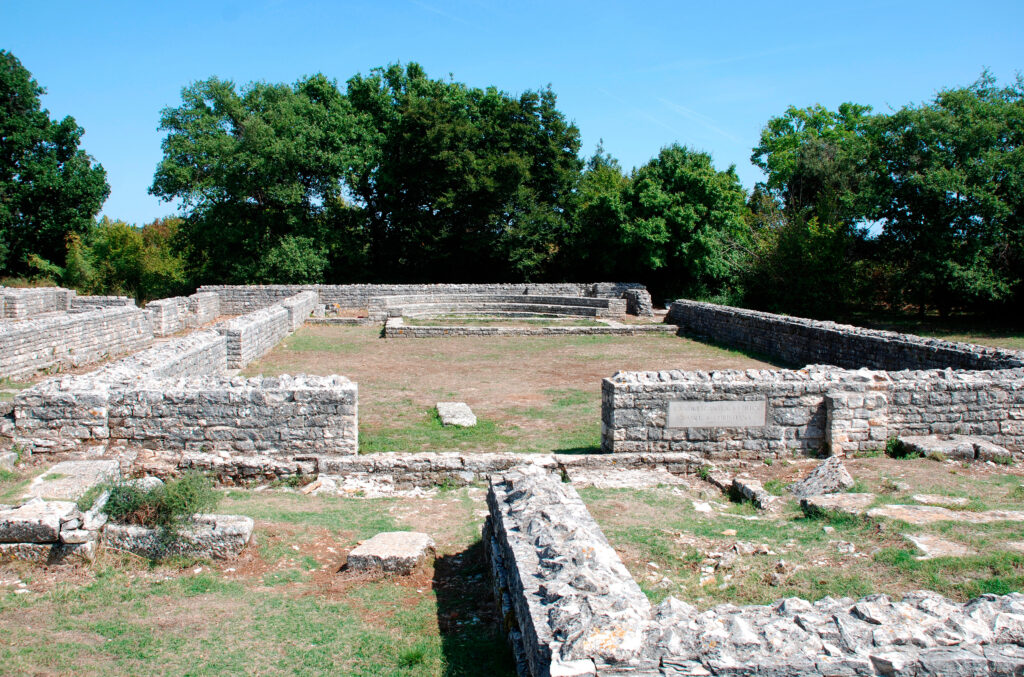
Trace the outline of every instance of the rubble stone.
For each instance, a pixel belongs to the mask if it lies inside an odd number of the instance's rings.
[[[839,457],[832,456],[827,459],[813,470],[805,479],[793,485],[790,490],[797,498],[842,492],[854,485],[854,481]]]
[[[467,404],[463,402],[438,402],[435,406],[441,422],[443,426],[474,427],[477,423],[477,419],[475,415]]]

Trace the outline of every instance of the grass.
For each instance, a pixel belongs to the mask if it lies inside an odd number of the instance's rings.
[[[738,352],[725,350],[672,335],[620,336],[470,337],[418,339],[383,339],[378,328],[307,324],[260,360],[246,368],[245,375],[290,373],[343,374],[359,384],[360,446],[364,452],[393,451],[579,452],[596,450],[600,444],[600,381],[620,370],[758,368],[766,365]],[[455,432],[438,428],[430,413],[438,400],[467,402],[482,423],[475,431]]]
[[[58,570],[21,569],[20,577],[30,582],[34,593],[20,595],[0,586],[0,674],[67,674],[70,665],[76,675],[319,675],[324,674],[429,676],[482,674],[511,677],[515,669],[506,643],[498,634],[479,539],[479,499],[470,500],[466,490],[452,491],[446,499],[354,499],[302,496],[282,489],[257,492],[223,491],[223,510],[252,515],[257,521],[257,538],[287,554],[272,562],[263,559],[255,548],[235,562],[205,564],[150,564],[105,551],[94,565],[62,580]],[[430,510],[439,556],[433,566],[415,576],[394,578],[350,577],[335,572],[344,551],[379,529],[420,527],[417,511]],[[0,573],[10,573],[16,565],[0,565]]]
[[[0,380],[0,401],[12,401],[17,392],[31,387],[35,383],[15,381],[6,377]]]
[[[783,469],[764,467],[762,481],[769,492],[783,496],[781,512],[775,516],[757,512],[749,503],[729,504],[722,497],[714,515],[695,511],[692,496],[671,488],[631,489],[580,489],[580,495],[652,603],[672,595],[703,608],[722,603],[764,604],[793,595],[815,600],[827,595],[856,597],[878,592],[897,595],[925,587],[961,601],[985,592],[1024,591],[1024,554],[1009,549],[1006,543],[1024,541],[1020,523],[944,522],[926,526],[913,526],[890,520],[881,521],[835,512],[807,516],[800,511],[795,500],[786,496]],[[912,503],[910,493],[933,493],[970,498],[966,510],[1021,507],[1024,495],[1021,475],[1002,475],[985,470],[978,474],[936,475],[933,461],[926,459],[893,460],[881,457],[854,461],[855,490],[876,492],[879,503]],[[921,554],[901,535],[927,533],[970,547],[977,555],[961,558],[915,559]],[[733,566],[709,574],[701,569],[716,561],[707,554],[726,551],[738,542],[766,546],[773,554],[740,554]],[[905,492],[882,494],[877,487],[894,481],[886,474],[899,467],[911,485]],[[795,568],[773,586],[770,580],[780,559]],[[840,551],[839,542],[853,543],[854,553]]]

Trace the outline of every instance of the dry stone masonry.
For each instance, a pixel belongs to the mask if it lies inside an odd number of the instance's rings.
[[[207,292],[194,294],[188,297],[173,297],[149,302],[144,309],[153,329],[154,336],[169,336],[185,330],[200,327],[214,320],[220,313],[219,296],[214,293]]]
[[[492,480],[488,495],[489,515],[485,529],[485,544],[504,627],[514,648],[519,675],[629,676],[724,675],[735,677],[762,675],[928,677],[941,675],[1006,676],[1024,674],[1024,594],[984,595],[963,605],[926,591],[908,593],[900,602],[879,594],[857,600],[825,598],[813,603],[793,597],[764,606],[723,605],[702,611],[672,597],[653,608],[610,546],[572,487],[541,467],[514,469]]]
[[[772,357],[790,365],[827,364],[849,368],[866,368],[882,370],[935,369],[993,370],[1024,367],[1024,353],[1014,351],[857,327],[687,300],[678,300],[671,304],[665,321],[678,325],[682,333]]]
[[[722,458],[763,458],[828,451],[833,454],[884,449],[889,438],[905,435],[977,435],[1017,454],[1024,452],[1024,368],[987,371],[926,370],[893,372],[843,369],[817,366],[798,370],[728,370],[709,372],[621,372],[602,382],[602,449],[607,452],[681,451]]]
[[[76,367],[141,349],[153,340],[152,330],[142,310],[133,305],[112,307],[75,313],[56,313],[26,320],[0,322],[0,377],[25,377],[41,370],[57,370]]]
[[[237,315],[268,306],[304,291],[312,291],[318,294],[318,304],[345,309],[367,308],[374,299],[391,296],[422,295],[440,298],[453,295],[526,295],[620,299],[628,289],[646,290],[642,285],[634,283],[483,283],[479,284],[363,284],[341,285],[266,285],[254,286],[232,285],[203,285],[200,292],[216,292],[220,298],[223,313]]]
[[[240,369],[252,361],[266,354],[291,331],[288,312],[280,303],[270,306],[227,321],[216,328],[227,340],[227,365],[229,369]]]

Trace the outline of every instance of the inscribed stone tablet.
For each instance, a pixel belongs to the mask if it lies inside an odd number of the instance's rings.
[[[751,427],[764,426],[766,419],[766,400],[733,400],[731,401],[670,401],[668,407],[667,428],[708,427]]]

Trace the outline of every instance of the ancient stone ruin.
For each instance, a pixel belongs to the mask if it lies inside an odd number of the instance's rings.
[[[637,324],[634,317],[654,316],[650,295],[640,284],[583,284],[337,285],[204,286],[193,295],[151,302],[143,309],[123,297],[81,297],[66,289],[0,290],[0,376],[39,379],[0,407],[0,438],[18,453],[57,460],[102,457],[109,466],[66,466],[47,486],[34,486],[18,504],[0,506],[0,558],[47,563],[88,558],[100,546],[153,554],[161,547],[153,533],[138,527],[106,524],[101,501],[84,511],[73,503],[105,474],[169,477],[194,468],[227,485],[316,477],[310,490],[401,488],[488,481],[488,515],[484,539],[497,601],[522,675],[1020,675],[1024,669],[1024,595],[986,596],[961,604],[924,591],[896,601],[879,594],[861,599],[781,600],[766,606],[720,606],[703,612],[674,597],[652,606],[566,478],[641,467],[669,476],[707,472],[708,480],[769,510],[775,500],[755,478],[718,476],[706,469],[717,461],[878,452],[898,440],[909,449],[968,462],[1024,460],[1024,354],[681,300],[671,304],[664,323]],[[383,339],[457,336],[680,333],[768,356],[792,369],[620,372],[602,380],[600,454],[428,453],[359,455],[358,385],[342,375],[239,376],[240,371],[308,322],[379,324]],[[842,493],[854,483],[836,459],[793,488],[808,509],[872,515],[872,509],[903,520],[963,517],[957,506],[872,506],[872,495]],[[185,541],[189,554],[231,558],[250,541],[253,520],[221,515],[198,516]],[[408,571],[434,546],[428,535],[383,535],[349,554],[350,567]],[[444,323],[452,318],[530,319],[538,325],[519,327]],[[468,425],[476,416],[459,409],[454,425]],[[7,451],[0,461],[12,466],[18,455]],[[446,420],[449,407],[437,404],[438,415]]]

